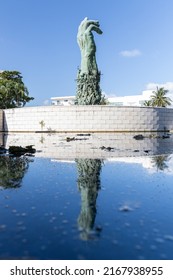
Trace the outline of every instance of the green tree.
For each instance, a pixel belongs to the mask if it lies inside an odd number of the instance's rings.
[[[4,71],[0,72],[0,109],[14,108],[18,107],[22,107],[28,102],[34,99],[33,97],[29,97],[29,93],[27,88],[23,82],[22,79],[21,73],[17,71]]]
[[[106,95],[102,95],[101,98],[100,105],[109,105],[109,101],[108,100],[105,96]]]
[[[0,184],[3,189],[10,188],[16,188],[21,187],[22,180],[29,167],[29,163],[31,162],[31,159],[24,156],[25,157],[0,156]]]
[[[143,104],[143,105],[147,107],[151,107],[152,105],[152,104],[151,100],[145,100]]]
[[[153,107],[166,107],[171,105],[172,100],[168,97],[166,95],[168,92],[168,90],[164,89],[164,87],[159,88],[157,87],[156,91],[153,91],[153,95],[151,97],[151,103]]]
[[[167,163],[170,159],[169,155],[156,155],[158,156],[154,156],[152,159],[153,166],[156,167],[157,171],[163,171],[168,168],[168,167]]]

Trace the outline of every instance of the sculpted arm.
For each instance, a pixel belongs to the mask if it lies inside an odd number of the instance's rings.
[[[92,31],[94,31],[99,34],[102,34],[99,23],[97,20],[88,20],[88,18],[85,18],[81,23],[78,28],[77,41],[79,45],[81,52],[81,73],[95,73],[98,71],[97,66],[95,55],[96,51],[96,46],[94,41],[94,37]]]

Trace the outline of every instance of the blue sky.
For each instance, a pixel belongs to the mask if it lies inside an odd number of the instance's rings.
[[[169,85],[169,90],[173,93],[173,0],[167,0],[89,0],[85,1],[73,0],[0,0],[1,4],[0,29],[0,69],[5,70],[17,70],[21,72],[25,83],[30,93],[36,99],[29,104],[32,105],[42,105],[53,96],[58,96],[75,95],[77,69],[80,64],[80,51],[76,39],[78,27],[80,23],[86,16],[91,19],[98,19],[103,33],[102,35],[94,34],[97,50],[96,54],[98,67],[102,74],[101,79],[101,89],[108,95],[115,96],[134,95],[141,94],[143,90],[148,89],[156,85]]]

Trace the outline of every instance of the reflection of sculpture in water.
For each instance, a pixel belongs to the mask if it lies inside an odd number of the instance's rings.
[[[90,20],[86,17],[81,23],[78,28],[77,41],[80,48],[81,54],[81,69],[78,70],[77,87],[76,104],[81,105],[89,105],[100,104],[101,100],[101,92],[99,82],[100,84],[100,73],[97,66],[96,59],[96,46],[94,41],[94,37],[92,31],[97,32],[99,34],[103,34],[99,26],[99,22],[95,20]]]
[[[24,156],[22,157],[15,157],[1,156],[0,159],[0,183],[1,187],[6,188],[17,188],[21,186],[21,183],[24,176],[29,167],[29,163],[32,160]]]
[[[78,220],[78,226],[81,231],[81,236],[80,234],[81,239],[86,240],[90,239],[91,235],[91,230],[93,229],[96,215],[96,201],[98,193],[98,191],[100,188],[100,178],[101,164],[102,166],[101,160],[97,159],[78,159],[76,160],[78,172],[78,187],[81,193],[81,211]]]

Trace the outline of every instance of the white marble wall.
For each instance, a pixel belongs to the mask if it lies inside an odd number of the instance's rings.
[[[14,132],[22,132],[49,131],[54,130],[57,132],[116,132],[121,131],[126,132],[133,131],[161,131],[165,129],[173,130],[173,109],[164,108],[136,107],[125,107],[103,106],[71,106],[67,107],[63,106],[42,106],[38,107],[30,107],[11,109],[4,110],[4,125],[5,131]]]

